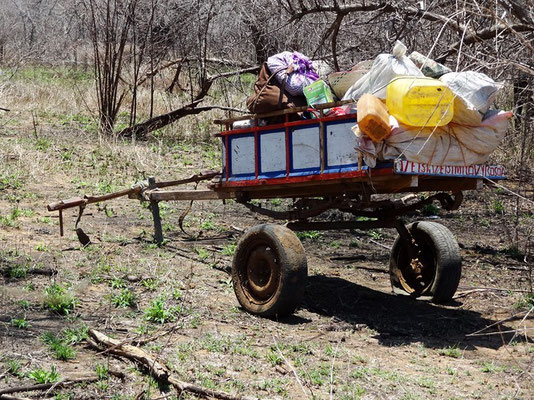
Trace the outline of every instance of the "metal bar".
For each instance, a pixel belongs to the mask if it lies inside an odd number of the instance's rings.
[[[160,245],[163,243],[163,235],[162,228],[161,219],[158,201],[151,199],[150,202],[150,207],[152,212],[154,225],[154,239],[157,244]],[[156,188],[156,183],[155,178],[152,176],[148,178],[149,188],[154,189]]]
[[[323,173],[325,169],[326,165],[325,142],[326,144],[325,135],[325,131],[324,122],[320,121],[319,125],[320,145],[320,169],[321,173]]]
[[[63,210],[61,209],[59,209],[59,218],[60,232],[60,236],[63,237],[64,235],[63,215]]]
[[[330,230],[353,229],[362,229],[360,230],[383,228],[392,228],[396,226],[396,220],[377,220],[373,221],[348,221],[326,222],[313,222],[301,221],[291,222],[285,225],[289,228],[296,231],[309,230]]]

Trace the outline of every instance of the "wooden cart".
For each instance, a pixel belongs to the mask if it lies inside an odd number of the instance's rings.
[[[76,198],[49,204],[49,211],[59,210],[62,228],[62,209],[80,206],[80,211],[88,204],[126,195],[150,202],[154,219],[155,241],[163,243],[159,205],[159,201],[233,199],[254,212],[284,221],[284,225],[262,224],[249,229],[240,240],[233,259],[232,276],[235,293],[239,302],[248,312],[267,317],[279,317],[293,313],[302,299],[307,277],[307,264],[304,249],[294,231],[313,230],[394,228],[399,232],[390,255],[390,276],[393,290],[406,292],[414,297],[427,296],[435,302],[447,302],[452,298],[458,286],[461,273],[461,258],[458,245],[452,233],[440,223],[424,221],[405,225],[401,217],[438,201],[445,210],[455,210],[461,205],[464,190],[478,190],[485,179],[504,179],[504,167],[481,165],[460,167],[423,165],[404,160],[381,164],[374,168],[365,166],[355,150],[356,138],[351,129],[356,123],[355,114],[327,117],[322,110],[339,104],[329,104],[316,108],[320,118],[291,121],[291,112],[300,112],[304,109],[216,121],[225,128],[217,135],[222,140],[222,172],[203,174],[172,182],[157,182],[152,178],[145,184],[108,196]],[[293,198],[292,207],[286,211],[271,210],[260,206],[258,199]],[[203,190],[175,190],[168,187],[211,179],[210,188]],[[334,221],[315,220],[329,210],[339,210],[349,217]],[[254,122],[250,128],[231,130],[234,121],[251,118]],[[283,116],[285,122],[260,127],[261,118]],[[435,192],[424,196],[408,195],[420,192]],[[405,193],[409,196],[376,196]]]

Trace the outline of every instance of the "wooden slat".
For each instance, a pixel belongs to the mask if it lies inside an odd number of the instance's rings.
[[[181,200],[207,200],[230,199],[236,197],[235,192],[218,192],[211,190],[164,190],[145,191],[145,197],[147,200],[158,201]]]
[[[352,100],[344,100],[340,101],[327,103],[311,106],[304,106],[280,110],[267,113],[259,114],[250,114],[238,117],[220,120],[215,120],[213,121],[215,124],[222,125],[232,124],[234,122],[243,120],[256,119],[261,119],[270,117],[279,116],[301,112],[307,111],[309,108],[313,109],[320,110],[328,108],[337,107],[355,102]]]

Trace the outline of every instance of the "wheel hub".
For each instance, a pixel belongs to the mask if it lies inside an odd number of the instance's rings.
[[[278,267],[276,257],[274,252],[269,246],[261,245],[252,250],[248,259],[247,268],[247,278],[249,290],[256,298],[263,299],[267,299],[275,292],[277,285],[277,273]]]

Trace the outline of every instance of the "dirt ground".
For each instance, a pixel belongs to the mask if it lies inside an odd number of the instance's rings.
[[[87,326],[126,342],[143,342],[139,346],[165,362],[179,380],[236,395],[261,398],[316,399],[534,399],[534,353],[532,307],[532,279],[524,244],[534,228],[534,216],[528,203],[516,214],[516,196],[491,187],[467,194],[460,211],[409,215],[407,221],[428,219],[445,225],[457,236],[463,260],[462,279],[453,303],[442,305],[391,293],[388,270],[389,252],[395,238],[395,230],[308,232],[300,235],[307,254],[309,277],[303,304],[293,316],[279,321],[259,318],[242,311],[235,297],[229,273],[235,244],[245,230],[257,224],[274,221],[262,217],[233,202],[196,202],[185,220],[186,235],[178,228],[178,220],[187,203],[162,203],[165,243],[161,248],[153,244],[151,215],[147,206],[125,198],[87,207],[79,225],[90,236],[92,244],[82,248],[74,232],[76,211],[65,212],[65,237],[59,237],[58,217],[46,211],[47,203],[81,194],[100,194],[124,188],[150,174],[160,180],[173,179],[218,166],[219,153],[214,143],[176,143],[157,139],[144,143],[125,143],[43,127],[34,133],[4,127],[0,134],[0,269],[0,389],[19,387],[50,378],[53,366],[59,380],[98,376],[98,380],[63,388],[12,394],[27,398],[86,399],[197,398],[159,384],[135,363],[92,349],[84,338]],[[63,313],[51,310],[52,287],[60,287],[61,299],[71,298]],[[512,246],[516,225],[519,233],[519,249]],[[272,201],[270,207],[282,207],[284,202]],[[114,371],[126,374],[121,380]]]

